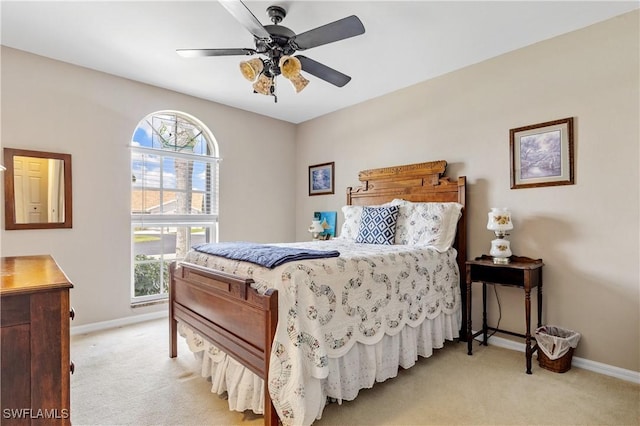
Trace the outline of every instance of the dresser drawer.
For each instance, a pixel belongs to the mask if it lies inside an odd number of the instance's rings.
[[[30,299],[29,295],[17,295],[13,296],[2,297],[0,304],[0,327],[7,327],[15,325],[26,324],[30,324]]]

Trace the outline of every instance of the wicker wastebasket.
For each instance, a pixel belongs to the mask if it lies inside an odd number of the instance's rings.
[[[547,326],[538,327],[535,333],[535,337],[538,344],[538,362],[540,367],[558,373],[563,373],[567,371],[571,368],[573,353],[580,339],[580,334],[572,330],[565,329],[555,326]]]
[[[571,368],[572,360],[574,349],[570,348],[568,352],[564,355],[558,359],[552,360],[541,350],[538,351],[538,360],[539,366],[545,369],[558,373],[563,373],[567,371]]]

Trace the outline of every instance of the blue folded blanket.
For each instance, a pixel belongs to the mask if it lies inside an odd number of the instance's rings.
[[[271,269],[288,262],[300,260],[337,257],[341,254],[337,251],[330,251],[312,250],[290,247],[284,247],[244,242],[231,242],[229,243],[217,243],[201,244],[193,246],[194,250],[205,253],[230,259],[251,262]]]

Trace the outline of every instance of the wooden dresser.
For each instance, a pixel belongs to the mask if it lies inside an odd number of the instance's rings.
[[[69,290],[74,287],[50,255],[35,256],[1,257],[0,324],[0,408],[0,423],[4,425],[28,425],[32,424],[61,425],[70,425],[70,317],[74,316],[70,309]]]

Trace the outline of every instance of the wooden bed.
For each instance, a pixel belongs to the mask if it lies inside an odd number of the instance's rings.
[[[174,263],[171,267],[169,322],[170,338],[170,357],[177,357],[178,321],[186,324],[265,381],[264,419],[266,425],[278,425],[278,416],[271,402],[267,384],[270,354],[278,319],[278,293],[271,290],[263,295],[251,287],[253,280],[188,263]],[[464,280],[466,253],[466,213],[465,192],[466,180],[464,176],[453,180],[443,176],[446,168],[446,160],[368,170],[358,173],[361,186],[347,189],[347,205],[379,205],[397,198],[415,202],[456,202],[463,205],[462,215],[458,223],[455,244],[460,281],[462,312],[466,312],[466,295]],[[463,314],[459,340],[466,340],[466,315]]]

